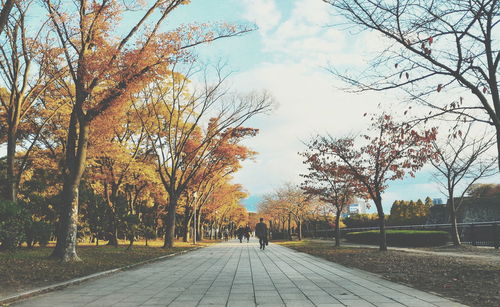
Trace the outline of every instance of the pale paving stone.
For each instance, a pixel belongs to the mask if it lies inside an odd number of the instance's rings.
[[[404,306],[423,306],[458,307],[463,305],[445,298],[382,279],[378,275],[346,267],[280,246],[272,244],[264,251],[260,250],[255,239],[248,243],[240,243],[233,241],[219,244],[115,274],[19,302],[12,306],[39,306],[43,307],[72,306],[175,306],[183,307],[198,306],[221,306],[230,307],[267,306],[271,307],[296,306],[332,306],[377,306],[381,307]]]

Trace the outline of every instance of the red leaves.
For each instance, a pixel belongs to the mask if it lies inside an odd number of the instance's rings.
[[[484,86],[482,91],[484,95],[488,90],[489,89],[485,86]]]
[[[438,88],[436,89],[438,93],[442,90],[442,86],[443,88],[442,84],[440,84],[436,87]]]
[[[405,73],[406,79],[409,79],[409,73],[407,72]]]
[[[429,37],[428,40],[429,45],[431,45],[433,42],[433,37]]]

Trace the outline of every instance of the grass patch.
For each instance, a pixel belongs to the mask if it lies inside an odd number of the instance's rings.
[[[487,261],[483,259],[471,259],[454,256],[431,255],[397,251],[380,252],[376,249],[368,248],[344,247],[335,248],[331,241],[309,241],[305,240],[300,242],[295,241],[289,242],[276,242],[278,244],[348,266],[379,274],[385,278],[394,282],[406,284],[421,290],[433,292],[452,298],[471,306],[500,306],[500,261]]]
[[[121,267],[154,258],[194,248],[195,246],[189,243],[177,242],[174,248],[167,249],[159,248],[163,245],[161,241],[150,241],[147,248],[141,241],[130,250],[126,250],[127,245],[125,241],[119,247],[105,246],[96,247],[89,244],[80,244],[77,249],[77,253],[83,261],[75,263],[62,263],[48,258],[52,251],[52,247],[19,248],[12,252],[0,252],[0,295],[30,289],[95,273]],[[202,242],[196,246],[204,246],[212,243]]]

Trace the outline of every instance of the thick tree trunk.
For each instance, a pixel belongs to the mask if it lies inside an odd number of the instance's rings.
[[[15,169],[15,156],[16,152],[17,130],[17,126],[9,126],[8,132],[7,149],[7,186],[5,198],[13,202],[17,202],[17,181]]]
[[[164,248],[170,248],[174,246],[176,216],[177,202],[177,197],[172,194],[171,193],[170,196],[168,210],[165,222],[165,227]]]
[[[109,240],[107,245],[111,246],[118,247],[118,228],[116,214],[115,212],[112,212],[111,231],[110,231],[108,240]]]
[[[382,251],[387,251],[387,245],[385,227],[385,215],[383,211],[382,202],[382,201],[381,197],[378,197],[378,198],[375,202],[377,209],[379,220],[379,227],[380,231],[379,240],[379,250]]]
[[[112,222],[112,229],[109,235],[108,241],[107,245],[110,246],[118,247],[119,243],[118,242],[118,230],[115,222]]]
[[[63,190],[62,205],[63,205],[60,220],[60,227],[56,246],[51,256],[63,262],[81,261],[76,252],[77,238],[78,212],[78,185],[74,184],[70,185],[65,182]]]
[[[338,209],[336,214],[335,231],[335,246],[338,247],[340,246],[341,235],[340,230],[340,212]]]
[[[77,238],[78,212],[78,199],[79,185],[84,171],[86,158],[89,130],[88,122],[80,122],[79,129],[77,138],[77,120],[76,111],[73,111],[70,121],[68,136],[64,174],[64,180],[61,204],[61,213],[59,227],[59,232],[57,238],[57,243],[51,256],[64,262],[81,261],[76,252]]]

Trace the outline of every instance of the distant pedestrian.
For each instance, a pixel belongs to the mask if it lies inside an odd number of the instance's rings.
[[[244,234],[244,228],[241,226],[236,230],[236,234],[240,242],[241,244],[242,242],[242,241]]]
[[[227,229],[224,229],[223,233],[223,237],[224,241],[228,241],[229,237],[229,233]]]
[[[267,226],[263,221],[265,220],[262,218],[260,218],[260,222],[256,224],[255,231],[255,235],[259,238],[260,248],[260,249],[264,250],[266,245],[268,245],[268,231]]]
[[[249,241],[251,230],[249,226],[247,224],[246,227],[244,229],[244,236],[246,239],[248,244]]]

